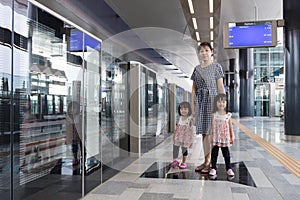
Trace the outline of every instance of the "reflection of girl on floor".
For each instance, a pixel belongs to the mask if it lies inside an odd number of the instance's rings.
[[[66,143],[67,145],[71,144],[72,146],[73,160],[73,165],[77,165],[79,163],[78,156],[78,150],[80,146],[81,153],[82,155],[82,146],[81,135],[82,137],[81,130],[82,126],[81,125],[81,118],[82,120],[80,113],[80,106],[77,102],[73,101],[68,104],[66,120],[67,120],[66,131]]]

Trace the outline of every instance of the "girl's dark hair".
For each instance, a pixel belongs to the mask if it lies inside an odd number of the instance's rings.
[[[223,93],[219,93],[221,94],[216,95],[214,99],[213,109],[213,113],[217,112],[218,108],[217,107],[217,101],[222,100],[228,101],[227,100],[227,95]],[[225,108],[226,114],[228,111],[228,102]]]
[[[198,47],[197,49],[199,53],[201,49],[201,47],[207,46],[211,49],[209,50],[213,50],[213,49],[210,43],[208,42],[202,42]]]
[[[183,101],[185,102],[181,102],[178,107],[178,112],[179,116],[181,116],[180,109],[181,108],[188,108],[189,112],[188,110],[188,115],[189,117],[192,113],[191,106],[189,102]]]

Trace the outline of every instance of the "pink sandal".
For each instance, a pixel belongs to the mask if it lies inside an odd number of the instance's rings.
[[[179,164],[180,163],[176,160],[175,160],[171,163],[171,167],[174,168],[178,166]]]
[[[181,163],[179,167],[179,168],[184,169],[187,167],[186,163]]]

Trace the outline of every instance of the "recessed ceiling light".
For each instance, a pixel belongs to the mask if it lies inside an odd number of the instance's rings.
[[[197,22],[195,17],[192,18],[194,29],[197,30],[198,29]]]
[[[210,17],[210,29],[213,29],[213,17]]]
[[[209,0],[209,13],[213,13],[213,0]]]
[[[197,41],[200,41],[200,37],[199,32],[195,32]]]

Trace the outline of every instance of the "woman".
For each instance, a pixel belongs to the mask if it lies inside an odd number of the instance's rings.
[[[209,172],[210,162],[210,153],[211,149],[210,145],[209,134],[212,112],[212,105],[214,101],[214,97],[219,93],[225,93],[223,81],[224,74],[221,65],[217,63],[213,63],[211,58],[213,53],[213,50],[209,42],[202,42],[198,48],[198,52],[200,57],[200,65],[196,66],[191,77],[193,81],[192,92],[192,113],[194,117],[195,115],[196,134],[201,134],[202,136],[203,149],[205,158],[203,163],[195,168],[195,172],[207,173]]]

